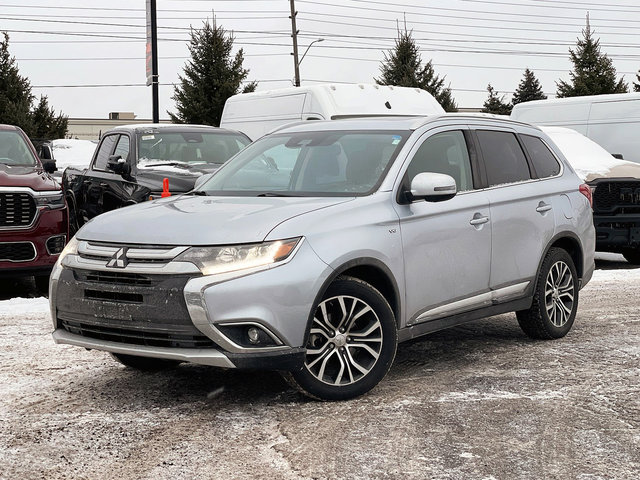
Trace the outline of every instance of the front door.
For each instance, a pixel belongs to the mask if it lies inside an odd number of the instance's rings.
[[[474,179],[468,146],[472,145],[466,129],[452,130],[441,129],[426,133],[423,140],[414,147],[411,160],[403,177],[401,189],[408,188],[413,177],[422,172],[431,172],[448,174],[456,180],[458,192],[454,198],[440,202],[414,201],[410,203],[399,201],[396,207],[400,220],[405,270],[406,296],[406,309],[408,324],[419,323],[492,304],[489,286],[491,251],[491,221],[489,213],[489,202],[485,192],[474,189]]]

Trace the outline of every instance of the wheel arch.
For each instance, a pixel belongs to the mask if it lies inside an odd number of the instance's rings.
[[[551,248],[561,248],[567,252],[572,258],[579,279],[582,279],[584,272],[584,255],[580,239],[575,233],[568,231],[560,233],[553,237],[547,246],[539,262],[538,271],[539,271],[546,256]]]
[[[330,285],[340,276],[347,276],[359,279],[368,283],[378,290],[388,302],[394,314],[397,327],[400,328],[401,314],[401,299],[398,286],[393,274],[387,265],[383,262],[375,258],[369,257],[362,257],[347,261],[335,269],[331,274],[323,283],[313,303],[313,306],[309,314],[305,336],[307,339],[315,310]]]

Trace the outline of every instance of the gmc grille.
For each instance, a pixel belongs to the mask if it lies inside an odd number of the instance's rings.
[[[617,181],[613,182],[598,182],[593,196],[594,204],[594,211],[600,213],[610,213],[615,211],[628,214],[640,213],[640,182],[634,182]]]
[[[25,227],[31,225],[35,217],[37,210],[33,197],[27,193],[0,192],[0,227]]]

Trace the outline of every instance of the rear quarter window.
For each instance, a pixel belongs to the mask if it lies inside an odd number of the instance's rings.
[[[482,153],[487,175],[488,185],[492,186],[525,181],[531,178],[527,161],[524,153],[514,133],[502,131],[482,130],[478,130],[476,133]]]
[[[560,172],[560,165],[554,155],[540,138],[529,135],[521,135],[521,139],[527,151],[535,169],[538,178],[546,178],[558,175]]]

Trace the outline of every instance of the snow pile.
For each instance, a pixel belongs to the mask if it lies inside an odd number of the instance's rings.
[[[17,297],[7,300],[0,301],[0,316],[17,316],[27,314],[43,314],[48,315],[50,311],[48,299],[44,297],[28,298]]]
[[[70,166],[78,168],[88,168],[97,145],[97,143],[88,140],[68,139],[53,140],[53,154],[56,161],[57,168],[61,173],[66,168]]]
[[[632,162],[616,159],[598,144],[572,129],[560,127],[546,127],[539,127],[549,136],[562,152],[578,175],[584,180],[589,181],[596,178],[605,177],[640,177],[640,165]]]

